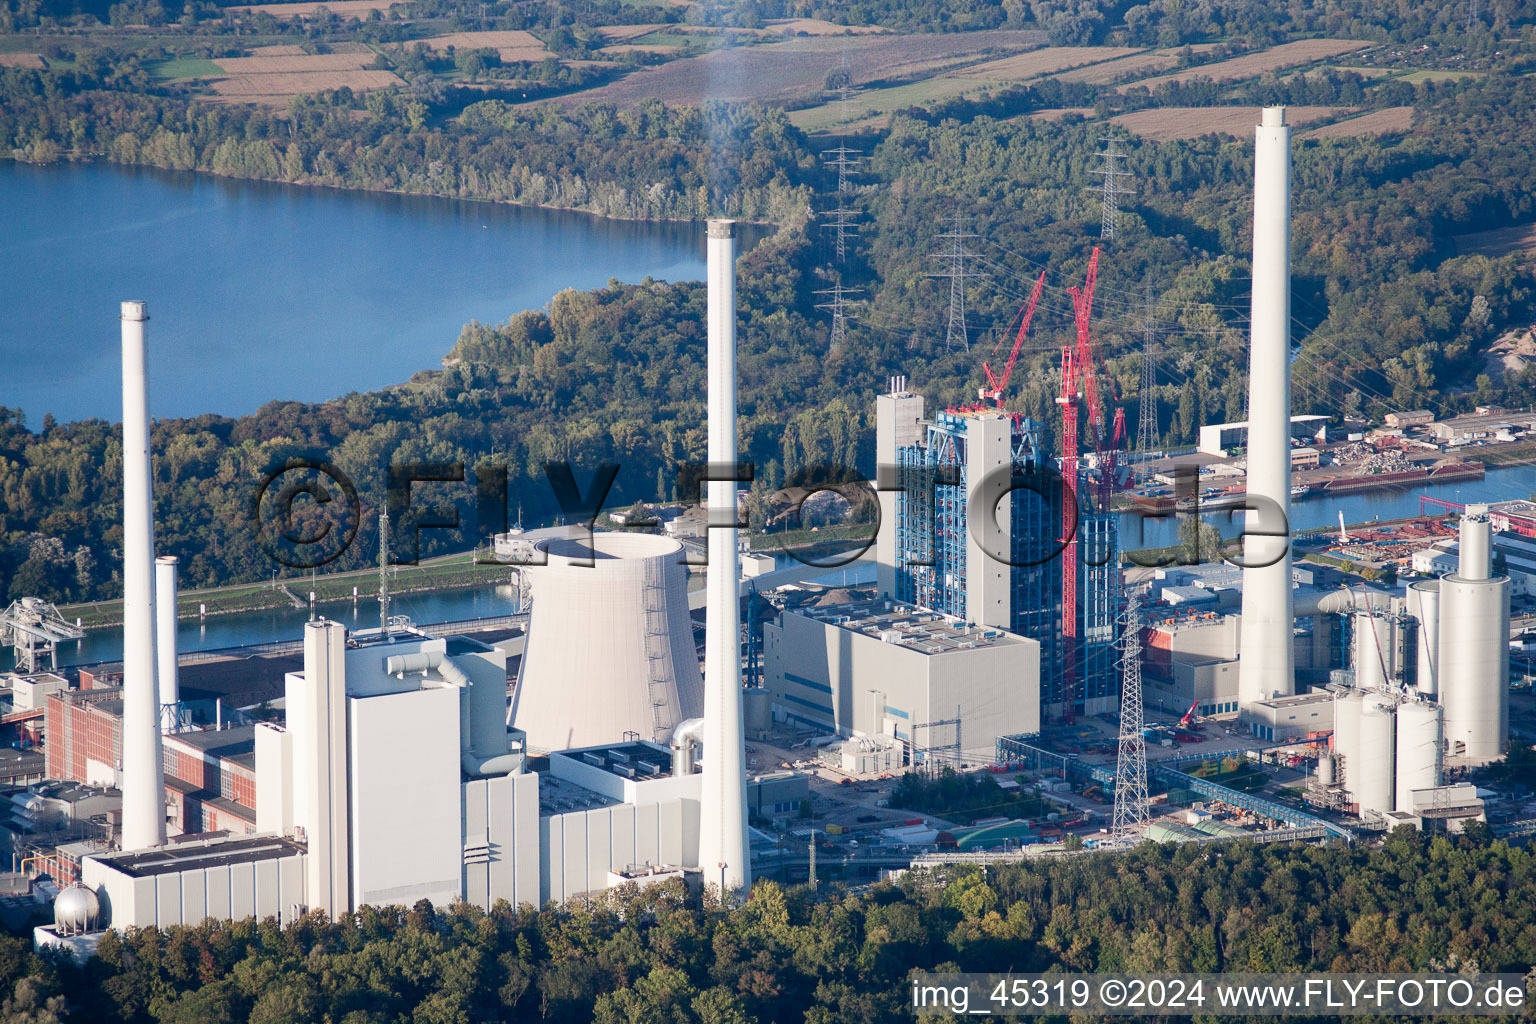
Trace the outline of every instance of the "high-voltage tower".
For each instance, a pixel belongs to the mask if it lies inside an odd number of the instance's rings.
[[[1123,641],[1123,682],[1120,706],[1120,725],[1111,836],[1116,845],[1130,845],[1142,840],[1149,817],[1149,802],[1141,672],[1140,616],[1138,598],[1133,594],[1128,598]]]
[[[1119,151],[1117,139],[1108,136],[1105,140],[1107,148],[1099,154],[1103,162],[1101,166],[1091,172],[1102,176],[1101,193],[1102,208],[1101,237],[1108,239],[1115,239],[1118,230],[1120,197],[1134,195],[1134,189],[1122,184],[1122,179],[1129,179],[1134,175],[1122,168],[1120,162],[1127,155]]]
[[[827,166],[837,171],[837,195],[842,196],[847,195],[851,190],[850,174],[864,158],[857,150],[844,146],[840,146],[830,150],[821,151],[820,156]]]
[[[858,215],[858,211],[840,205],[834,209],[822,211],[822,216],[829,219],[820,225],[821,230],[833,232],[834,251],[839,264],[845,260],[850,240],[858,234],[858,227],[854,220]]]
[[[938,278],[947,278],[950,282],[950,299],[945,348],[952,351],[957,347],[968,352],[969,345],[965,319],[964,282],[967,277],[975,278],[983,275],[967,268],[967,261],[975,256],[965,246],[965,240],[978,237],[973,233],[965,232],[963,214],[956,210],[952,230],[938,237],[948,244],[943,252],[933,254],[932,258],[944,261],[945,269],[929,275]]]
[[[1143,346],[1139,392],[1140,405],[1136,447],[1139,452],[1145,454],[1157,447],[1158,441],[1157,418],[1155,394],[1155,354],[1154,349],[1155,329],[1153,315],[1155,310],[1152,294],[1152,287],[1149,280],[1146,287],[1146,308],[1143,329]]]
[[[819,290],[813,294],[830,296],[828,301],[817,304],[815,308],[830,311],[832,320],[829,347],[834,349],[846,342],[848,317],[847,308],[848,304],[847,297],[861,290],[845,288],[839,283],[835,283],[831,288]]]
[[[856,218],[860,215],[857,210],[849,207],[847,201],[852,193],[851,174],[862,158],[858,151],[845,146],[839,146],[830,150],[822,151],[821,157],[828,167],[836,170],[836,207],[821,212],[820,216],[828,220],[820,226],[822,230],[833,232],[834,247],[839,264],[845,260],[850,241],[858,232]]]

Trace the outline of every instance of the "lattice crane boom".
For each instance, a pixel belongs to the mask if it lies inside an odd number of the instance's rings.
[[[1000,409],[1004,404],[1003,395],[1016,365],[1024,339],[1027,335],[1032,319],[1042,294],[1045,274],[1043,270],[1033,288],[1023,312],[1021,321],[1004,370],[1000,378],[994,375],[989,363],[983,361],[983,369],[989,386],[979,390],[978,397],[983,401],[991,400],[996,402]]]

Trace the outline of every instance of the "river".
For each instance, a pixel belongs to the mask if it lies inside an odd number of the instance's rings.
[[[1352,524],[1411,517],[1419,514],[1421,495],[1461,504],[1531,498],[1536,491],[1536,472],[1527,465],[1500,469],[1490,468],[1482,480],[1465,480],[1412,488],[1375,491],[1335,497],[1319,496],[1292,503],[1290,530],[1296,531],[1337,526],[1341,510],[1347,523]],[[1170,518],[1143,518],[1133,513],[1121,515],[1121,539],[1125,549],[1167,546],[1177,543],[1177,521]],[[1224,536],[1235,537],[1241,532],[1243,512],[1211,512],[1201,517],[1218,528]],[[1428,509],[1431,515],[1442,510]]]
[[[34,429],[48,412],[61,421],[121,417],[117,310],[121,299],[149,302],[153,416],[243,415],[276,398],[316,401],[401,383],[420,370],[438,368],[466,321],[499,322],[522,310],[542,307],[560,290],[644,279],[702,280],[703,231],[696,225],[610,221],[585,214],[427,197],[332,190],[93,163],[43,167],[0,161],[0,405],[23,409]]]
[[[1404,491],[1387,491],[1330,499],[1316,498],[1294,504],[1292,511],[1293,529],[1300,530],[1336,525],[1340,509],[1350,524],[1417,515],[1420,494],[1460,503],[1528,497],[1536,490],[1536,474],[1526,467],[1489,471],[1483,480],[1460,481]],[[308,611],[286,607],[211,617],[204,622],[184,620],[179,625],[179,648],[183,651],[211,650],[240,645],[297,639]],[[492,585],[395,596],[393,610],[423,624],[512,614],[514,605],[510,586]],[[60,645],[60,665],[77,665],[121,658],[122,641],[120,628],[89,631],[83,641]],[[1122,542],[1127,549],[1175,544],[1177,525],[1173,520],[1146,519],[1144,540],[1137,537],[1137,516],[1128,513],[1121,517]],[[321,606],[321,613],[356,628],[375,628],[379,622],[377,601],[365,593],[357,605],[332,603]],[[873,583],[873,571],[865,565],[848,570],[831,570],[820,580],[830,583]],[[1230,537],[1242,530],[1239,517],[1215,512],[1206,518]],[[11,651],[0,651],[0,672],[11,666]],[[781,569],[793,561],[781,553],[775,560]]]

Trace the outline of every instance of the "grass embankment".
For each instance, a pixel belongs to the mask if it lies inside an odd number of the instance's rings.
[[[312,591],[318,604],[352,601],[354,587],[360,600],[372,600],[376,595],[377,570],[363,570],[306,577],[289,577],[270,582],[181,591],[178,596],[178,618],[196,618],[203,607],[209,616],[295,606],[293,600],[280,588],[285,587],[304,602]],[[504,582],[508,577],[508,567],[496,564],[476,564],[472,554],[464,553],[409,566],[397,566],[390,580],[391,594],[406,594]],[[122,601],[118,600],[61,606],[60,613],[67,619],[80,618],[85,628],[103,628],[122,624]]]
[[[870,524],[856,524],[847,526],[830,526],[817,529],[788,530],[769,533],[752,533],[749,539],[750,550],[759,553],[772,553],[776,551],[803,551],[833,544],[846,548],[847,542],[872,543],[874,527]]]

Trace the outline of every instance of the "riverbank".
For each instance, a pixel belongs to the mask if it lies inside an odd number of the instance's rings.
[[[362,185],[338,184],[312,180],[229,173],[211,169],[191,168],[185,170],[139,161],[127,161],[100,154],[60,153],[58,159],[47,161],[22,159],[13,152],[0,155],[0,162],[8,161],[28,166],[45,167],[67,164],[91,165],[100,164],[200,175],[218,179],[252,182],[351,193],[444,199],[457,202],[478,203],[587,215],[601,220],[642,224],[700,224],[702,219],[696,216],[676,217],[648,215],[626,215],[588,206],[579,206],[524,201],[484,195],[455,193],[443,190],[393,188]],[[738,225],[748,228],[750,240],[753,229],[763,229],[763,237],[789,226],[771,220],[736,217]]]
[[[308,606],[308,596],[313,592],[316,605],[331,605],[354,602],[376,602],[378,571],[371,569],[322,576],[282,578],[263,583],[181,591],[178,595],[178,620],[188,621],[240,613]],[[392,566],[390,589],[391,595],[409,595],[503,583],[509,580],[509,567],[494,563],[475,563],[472,555],[460,554],[415,566]],[[122,600],[60,606],[60,614],[67,620],[78,619],[85,629],[119,628],[122,624]]]

